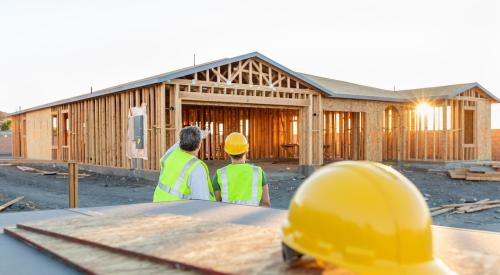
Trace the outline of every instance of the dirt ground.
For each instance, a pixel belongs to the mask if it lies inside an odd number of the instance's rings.
[[[19,196],[24,196],[25,198],[3,212],[66,208],[68,204],[68,180],[66,176],[44,175],[21,171],[14,165],[0,165],[0,205]],[[500,182],[452,180],[445,173],[439,172],[430,172],[426,169],[408,167],[395,167],[413,182],[425,197],[429,207],[439,206],[444,204],[470,202],[486,199],[500,199]],[[79,179],[79,207],[88,207],[151,202],[156,181],[147,180],[130,177],[113,176],[84,171],[80,171],[91,175]],[[304,176],[295,173],[296,165],[292,164],[284,164],[262,163],[261,165],[270,177],[270,188],[272,208],[286,209],[294,192],[304,180]],[[495,208],[474,213],[460,214],[443,214],[433,218],[433,224],[455,227],[494,231],[500,232],[500,208]],[[47,164],[27,165],[45,170],[65,172],[66,169]],[[223,163],[209,163],[212,174],[216,167],[220,167]]]

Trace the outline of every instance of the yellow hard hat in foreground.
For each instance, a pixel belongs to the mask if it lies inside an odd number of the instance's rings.
[[[231,155],[239,155],[244,153],[248,151],[249,145],[247,140],[245,136],[242,134],[238,132],[233,132],[226,137],[224,147],[225,152]]]
[[[288,218],[282,228],[283,254],[285,260],[295,259],[305,254],[361,274],[456,274],[433,255],[431,221],[430,212],[420,192],[408,179],[392,168],[378,163],[359,161],[344,161],[325,166],[309,177],[298,189],[290,204]]]

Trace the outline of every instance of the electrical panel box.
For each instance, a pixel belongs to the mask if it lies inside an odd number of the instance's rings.
[[[134,116],[134,135],[135,145],[136,149],[144,149],[144,115],[136,115],[138,116]]]

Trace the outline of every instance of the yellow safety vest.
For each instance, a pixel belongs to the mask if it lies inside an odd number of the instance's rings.
[[[210,195],[209,201],[215,201],[215,198],[212,185],[209,176],[209,170],[205,163],[192,155],[185,152],[179,148],[176,148],[163,156],[160,162],[160,168],[161,166],[159,181],[154,193],[153,202],[176,201],[187,199],[191,199],[191,191],[187,183],[190,175],[196,166],[200,163],[205,168]]]
[[[262,170],[260,167],[249,164],[230,164],[217,170],[218,183],[220,183],[222,202],[259,206],[262,196],[262,179],[263,175]]]

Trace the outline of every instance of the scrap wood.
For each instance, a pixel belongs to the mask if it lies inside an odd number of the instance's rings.
[[[41,174],[48,174],[46,175],[53,173],[50,171],[41,170],[39,169],[26,166],[16,166],[18,169],[24,172],[31,172]]]
[[[453,208],[444,208],[431,212],[431,216],[436,216],[441,214],[446,213],[453,210]]]
[[[490,169],[492,168],[485,166],[473,166],[469,168],[468,169],[469,172],[480,173],[485,173],[492,170]]]
[[[482,181],[500,181],[500,171],[492,171],[482,168],[473,167],[468,169],[464,168],[457,168],[448,170],[448,174],[450,178],[455,179],[461,179],[475,181],[481,180]]]
[[[55,171],[44,171],[37,174],[48,175],[55,175],[58,173]]]
[[[500,207],[500,200],[484,199],[474,203],[468,203],[452,204],[444,205],[440,207],[435,207],[430,209],[432,214],[430,215],[435,216],[452,211],[452,213],[471,213],[480,211],[488,209]]]
[[[448,175],[453,179],[465,179],[466,175],[467,169],[463,168],[458,168],[454,169],[448,170]]]
[[[35,169],[30,167],[24,166],[16,166],[18,169],[24,172],[29,171],[34,171]]]
[[[18,169],[24,172],[31,172],[42,175],[56,175],[67,176],[70,175],[66,172],[48,171],[30,167],[26,166],[16,166]],[[80,173],[77,175],[80,177],[85,177],[90,176],[90,174]]]
[[[19,201],[25,198],[23,197],[25,196],[20,196],[22,197],[19,197],[8,202],[0,206],[0,212],[9,207],[13,205]]]
[[[459,212],[459,209],[457,209],[456,213],[470,213],[476,212],[488,209],[500,207],[500,204],[494,204],[492,205],[486,205],[482,206],[470,207],[466,209],[462,210]]]
[[[496,200],[484,199],[479,201],[470,203],[466,203],[450,204],[444,205],[441,207],[459,207],[467,205],[471,205],[486,204],[496,203],[500,203],[500,200]]]
[[[492,171],[488,171],[486,172],[481,173],[477,172],[467,172],[466,175],[466,180],[476,180],[495,181],[500,181],[500,172]]]
[[[69,174],[70,173],[62,172],[57,172],[56,175],[64,176],[68,176]],[[78,173],[78,176],[81,177],[86,177],[90,176],[90,174],[82,173]]]

